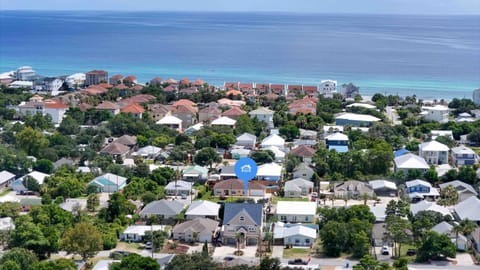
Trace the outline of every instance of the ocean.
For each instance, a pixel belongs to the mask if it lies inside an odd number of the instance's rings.
[[[259,13],[121,12],[64,11],[60,12],[34,11],[4,11],[0,12],[0,72],[13,70],[22,65],[32,66],[39,74],[50,76],[66,75],[96,69],[106,69],[110,74],[136,75],[140,82],[148,82],[152,77],[201,79],[219,86],[228,81],[317,85],[324,79],[336,79],[339,85],[351,82],[360,87],[361,94],[368,95],[379,92],[384,94],[415,95],[421,98],[430,99],[471,97],[472,91],[480,87],[480,16],[347,15],[343,14]]]

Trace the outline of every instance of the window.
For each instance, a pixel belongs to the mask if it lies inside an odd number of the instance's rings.
[[[308,244],[310,243],[310,239],[305,239],[305,243]]]
[[[243,222],[245,221],[245,217],[244,216],[240,216],[239,219],[242,223]]]
[[[286,221],[287,220],[286,216],[282,216],[280,217],[281,221]]]
[[[254,227],[250,227],[247,229],[251,232],[255,232],[256,230],[256,228]]]

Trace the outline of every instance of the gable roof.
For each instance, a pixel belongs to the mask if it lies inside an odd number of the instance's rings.
[[[111,173],[108,173],[101,175],[93,179],[90,183],[94,182],[98,185],[102,186],[107,185],[116,185],[121,186],[125,184],[126,184],[127,178]]]
[[[459,154],[476,155],[476,154],[472,149],[467,147],[463,145],[460,146],[456,147],[455,147],[451,149],[452,153],[459,155]]]
[[[261,225],[262,221],[262,218],[263,206],[264,205],[255,203],[256,204],[248,203],[226,203],[225,206],[223,223],[225,224],[229,224],[232,219],[239,213],[243,211],[247,213],[253,220],[257,225]]]
[[[376,122],[382,120],[378,118],[370,115],[362,114],[349,113],[345,113],[336,117],[335,119],[340,119],[353,121],[368,122]]]
[[[243,190],[244,188],[244,182],[238,179],[234,178],[230,179],[229,179],[221,181],[215,184],[213,189],[215,190],[218,189],[230,189]]]
[[[339,132],[336,132],[332,134],[325,137],[325,140],[334,141],[349,141],[349,140],[348,136],[344,134]]]
[[[276,134],[271,134],[271,135],[262,140],[261,144],[262,146],[267,145],[278,145],[283,147],[285,143],[285,139]]]
[[[4,169],[1,173],[0,171],[0,185],[10,180],[15,178],[15,175],[5,170]]]
[[[397,168],[404,169],[428,169],[430,168],[425,159],[416,155],[409,153],[410,154],[405,154],[394,158],[394,162],[395,162]]]
[[[230,118],[225,116],[223,116],[221,117],[216,119],[211,122],[211,125],[221,125],[234,126],[236,124],[236,120]]]
[[[45,178],[50,176],[51,175],[47,174],[41,172],[35,171],[33,171],[27,174],[20,178],[23,180],[25,177],[29,176],[36,180],[40,185],[44,183]]]
[[[194,201],[188,208],[186,212],[187,216],[191,215],[200,216],[218,216],[220,205],[216,203],[208,201],[201,200],[199,201]]]
[[[193,186],[193,182],[189,182],[181,180],[176,180],[178,181],[172,181],[168,183],[165,187],[165,190],[176,190],[174,189],[183,190],[191,190]]]
[[[291,150],[290,153],[291,154],[295,156],[304,157],[312,157],[315,153],[315,149],[312,148],[312,147],[304,145],[301,145]]]
[[[215,231],[219,223],[220,222],[207,218],[195,218],[195,219],[183,222],[183,223],[178,224],[173,227],[173,232],[178,233],[190,231],[201,233],[214,234],[211,232]]]
[[[172,112],[176,114],[196,114],[198,110],[197,108],[189,105],[172,105]]]
[[[278,163],[267,163],[259,166],[258,167],[257,172],[257,176],[281,176],[282,172],[282,166],[277,164]]]
[[[432,185],[430,183],[423,180],[417,179],[409,181],[408,181],[405,183],[406,187],[411,187],[415,186],[420,185],[432,188]]]
[[[395,183],[390,181],[384,180],[371,180],[373,181],[369,181],[369,185],[375,190],[378,189],[385,188],[393,190],[397,190],[397,187]]]
[[[161,152],[163,150],[160,148],[155,146],[149,145],[146,146],[141,148],[140,148],[136,151],[137,155],[155,155]]]
[[[413,204],[410,205],[410,210],[412,214],[412,215],[416,215],[418,212],[423,211],[434,211],[440,213],[445,216],[446,215],[451,215],[449,210],[446,208],[437,204],[437,203],[424,200],[420,201],[420,202]]]
[[[108,101],[103,101],[103,102],[95,107],[98,110],[116,110],[120,109],[120,106],[112,102]]]
[[[261,107],[255,110],[250,111],[249,114],[250,115],[273,115],[274,113],[275,112],[269,109],[264,107]]]
[[[136,144],[137,143],[137,139],[136,136],[124,135],[120,136],[122,137],[117,138],[114,142],[122,144],[127,146],[131,146]]]
[[[301,170],[305,170],[312,171],[313,173],[313,169],[306,163],[301,163],[295,167],[293,171],[294,172]]]
[[[183,209],[184,208],[184,204],[178,201],[172,200],[173,201],[163,199],[161,200],[154,201],[148,204],[141,210],[140,214],[148,216],[149,215],[162,215],[171,216],[179,214]]]
[[[211,114],[215,114],[220,115],[221,113],[221,112],[218,108],[214,107],[207,107],[205,108],[200,110],[199,113]]]
[[[464,219],[468,219],[476,222],[480,221],[480,200],[476,197],[473,196],[457,204],[454,208],[455,211],[459,218],[463,220]]]
[[[171,115],[168,115],[164,117],[156,122],[156,124],[168,124],[166,125],[173,124],[177,124],[177,125],[182,123],[182,120],[176,117]]]
[[[121,109],[121,112],[124,113],[140,114],[145,112],[145,109],[141,106],[136,103],[132,103],[132,104],[126,106]]]
[[[449,147],[439,142],[435,141],[428,141],[430,142],[425,142],[419,145],[419,149],[422,151],[449,151]]]
[[[240,116],[246,114],[246,112],[238,107],[234,106],[232,108],[222,113],[224,114],[221,115],[226,116]]]
[[[443,222],[439,223],[433,227],[432,226],[431,231],[434,231],[440,234],[447,234],[451,232],[453,228],[453,226],[447,222],[445,221],[441,221]]]
[[[316,239],[317,235],[316,230],[312,228],[306,226],[298,225],[299,226],[284,227],[283,230],[283,237],[289,237],[299,235],[310,238],[315,239]]]
[[[255,142],[257,137],[255,135],[248,133],[244,133],[242,134],[236,138],[237,142],[240,141],[250,141]]]
[[[463,192],[468,191],[472,193],[476,196],[478,195],[477,191],[470,185],[461,181],[457,180],[456,180],[448,182],[444,183],[443,183],[438,186],[442,189],[443,189],[449,186],[452,186],[456,189],[458,193],[462,193]]]

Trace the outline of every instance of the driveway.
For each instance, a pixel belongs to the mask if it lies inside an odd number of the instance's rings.
[[[282,245],[276,245],[278,246],[273,246],[272,249],[272,257],[281,258],[279,259],[283,258],[283,254],[284,246]]]
[[[466,253],[457,253],[455,260],[457,261],[457,264],[455,265],[462,266],[473,266],[474,264],[474,263],[470,254]]]

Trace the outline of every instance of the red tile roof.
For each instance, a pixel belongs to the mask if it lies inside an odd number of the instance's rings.
[[[238,89],[239,87],[239,83],[237,82],[225,82],[224,84],[224,88],[227,89]]]
[[[154,78],[150,80],[150,82],[161,83],[163,81],[162,78],[157,76],[157,77]]]
[[[121,109],[122,114],[123,113],[127,113],[140,114],[145,112],[145,109],[141,106],[136,103],[131,103],[133,104],[128,105],[125,107]]]
[[[77,106],[77,107],[80,111],[84,112],[88,110],[89,109],[93,108],[93,106],[89,104],[85,103],[82,103]]]
[[[123,79],[124,81],[128,81],[132,82],[137,80],[137,79],[134,75],[130,75],[128,76]]]
[[[97,86],[108,89],[113,87],[113,85],[106,83],[100,83],[98,84],[97,85]]]
[[[198,86],[202,86],[206,83],[202,80],[200,79],[197,79],[193,84],[193,85]]]
[[[309,92],[318,91],[318,86],[303,86],[303,90],[306,92]]]
[[[253,83],[239,83],[239,86],[238,84],[239,89],[244,90],[249,89],[253,89]]]
[[[122,83],[115,86],[115,88],[119,90],[124,90],[128,88],[125,84]]]
[[[46,108],[53,109],[66,109],[70,107],[65,104],[58,102],[45,102],[44,105]]]
[[[272,93],[264,95],[263,95],[266,99],[275,100],[279,98],[279,95]]]
[[[246,112],[238,107],[234,106],[232,108],[228,110],[223,113],[223,116],[238,116],[246,114]]]
[[[171,78],[167,80],[167,83],[170,84],[177,84],[178,83],[177,80],[176,80],[172,78]]]
[[[116,110],[120,108],[118,105],[112,102],[108,101],[103,101],[103,102],[95,107],[96,109],[103,110]]]
[[[86,89],[82,91],[84,93],[88,95],[96,95],[103,94],[107,92],[108,92],[108,90],[102,87],[95,85],[91,86],[90,86]]]
[[[172,107],[177,107],[175,106],[181,105],[196,106],[196,103],[190,100],[186,99],[181,99],[177,101],[172,104]]]
[[[118,81],[122,80],[123,76],[124,75],[118,74],[112,76],[111,75],[110,80],[114,81]]]
[[[270,87],[271,90],[274,91],[281,91],[279,90],[283,91],[285,89],[285,85],[281,84],[271,84]]]
[[[190,84],[190,82],[188,78],[183,78],[180,80],[180,84],[185,84],[186,85]]]
[[[140,85],[136,85],[128,89],[130,90],[137,91],[141,91],[143,88],[144,87]]]
[[[207,107],[199,111],[199,113],[213,114],[217,114],[220,115],[221,113],[222,112],[218,109],[214,107]]]
[[[256,86],[257,89],[262,89],[266,90],[269,89],[269,84],[257,83]]]
[[[296,90],[302,90],[302,85],[288,85],[288,89],[289,91]]]
[[[243,94],[239,91],[234,89],[230,89],[232,90],[228,90],[226,93],[226,96],[232,95],[234,96],[241,95]]]
[[[103,70],[93,70],[89,71],[85,74],[100,75],[106,75],[107,73],[107,71]]]
[[[173,84],[168,85],[167,87],[163,88],[163,91],[166,92],[173,92],[177,91],[177,86]]]
[[[139,94],[123,100],[121,102],[125,104],[138,103],[145,103],[150,101],[156,99],[156,97],[151,95],[143,94]]]
[[[172,105],[172,111],[173,113],[188,114],[196,114],[198,110],[197,108],[192,106],[186,105],[178,105],[174,107]]]

